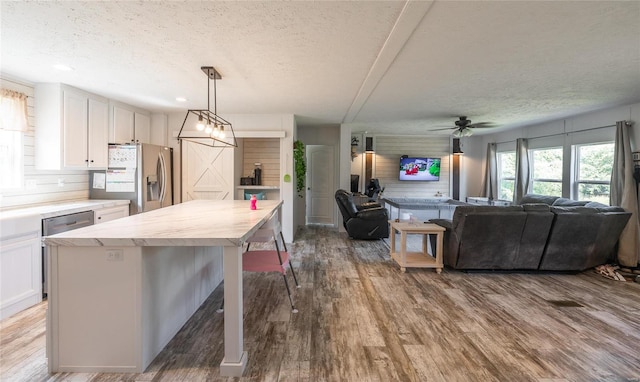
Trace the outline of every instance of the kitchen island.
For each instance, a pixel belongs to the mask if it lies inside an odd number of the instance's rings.
[[[196,200],[44,238],[50,250],[50,291],[47,315],[47,357],[50,372],[143,372],[156,356],[224,278],[224,332],[225,354],[220,366],[223,376],[241,376],[247,363],[247,352],[243,351],[242,254],[242,245],[275,213],[279,213],[282,201],[261,200],[257,210],[250,210],[248,201]]]

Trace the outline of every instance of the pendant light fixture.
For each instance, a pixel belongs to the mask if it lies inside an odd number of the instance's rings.
[[[188,110],[178,135],[178,140],[185,140],[204,145],[223,148],[228,147],[237,147],[237,141],[231,123],[217,115],[216,84],[216,80],[223,78],[218,71],[213,67],[209,66],[204,66],[200,68],[207,76],[207,109],[192,109]],[[214,108],[211,112],[210,103],[210,80],[213,80],[214,86]],[[189,129],[189,126],[195,126],[195,129]]]

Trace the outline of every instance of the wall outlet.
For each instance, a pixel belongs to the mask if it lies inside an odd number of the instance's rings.
[[[37,187],[37,183],[35,179],[27,179],[25,182],[25,188],[28,190],[32,190],[36,188]]]
[[[59,178],[58,177],[57,182],[58,187],[63,187],[65,186],[65,182],[63,178]]]
[[[120,249],[107,249],[106,252],[106,260],[109,261],[123,261],[123,251]]]

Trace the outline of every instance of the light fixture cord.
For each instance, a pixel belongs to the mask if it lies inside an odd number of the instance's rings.
[[[207,110],[210,110],[210,81],[208,73],[207,76],[207,93],[208,95]]]
[[[217,85],[216,73],[214,69],[214,113],[217,117],[217,95],[216,97],[217,92],[217,88],[216,83]]]

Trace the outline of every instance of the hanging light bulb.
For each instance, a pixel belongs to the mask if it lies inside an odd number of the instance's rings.
[[[198,121],[196,125],[196,129],[199,131],[205,130],[203,129],[205,128],[204,121],[202,115],[200,115],[198,119]]]
[[[224,131],[224,126],[220,125],[220,129],[219,138],[223,139],[227,136],[226,135]]]
[[[210,121],[209,120],[205,128],[205,133],[210,134],[212,133],[213,129],[212,125]]]

